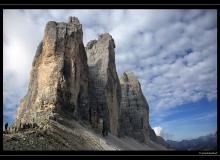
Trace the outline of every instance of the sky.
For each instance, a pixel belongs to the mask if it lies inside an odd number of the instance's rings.
[[[100,34],[108,31],[114,39],[116,46],[115,50],[116,54],[116,64],[117,72],[119,76],[125,71],[133,71],[141,83],[142,90],[149,105],[150,113],[149,118],[150,124],[157,134],[167,139],[174,140],[190,139],[216,132],[217,128],[217,10],[182,10],[164,10],[158,9],[118,10],[82,10],[31,10],[3,10],[3,123],[7,122],[11,123],[15,118],[16,114],[16,110],[22,97],[27,93],[28,81],[32,62],[38,45],[43,38],[45,24],[49,21],[67,22],[68,16],[74,16],[78,17],[83,27],[83,41],[85,46],[89,40],[97,39]]]

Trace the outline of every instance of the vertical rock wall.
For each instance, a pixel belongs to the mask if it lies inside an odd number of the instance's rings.
[[[48,22],[45,29],[43,41],[39,44],[32,66],[29,83],[28,93],[21,101],[17,111],[16,123],[22,123],[41,120],[42,119],[52,117],[57,113],[68,113],[76,118],[80,118],[88,120],[88,71],[87,58],[83,42],[83,37],[82,26],[76,17],[70,17],[68,23],[59,23],[52,21]]]
[[[133,73],[131,72],[125,72],[120,78],[121,90],[122,94],[121,105],[121,114],[120,119],[121,117],[120,135],[123,136],[129,136],[134,138],[140,141],[141,142],[148,142],[150,138],[149,135],[149,127],[148,123],[149,119],[149,109],[148,104],[142,92],[140,84]]]
[[[95,128],[100,128],[103,134],[103,135],[107,135],[108,131],[115,135],[118,135],[119,124],[120,108],[120,102],[121,96],[120,85],[118,77],[116,70],[115,61],[115,54],[114,50],[115,46],[114,41],[109,33],[105,33],[99,36],[98,40],[93,40],[88,43],[86,48],[88,60],[89,70],[89,75],[90,107],[90,111],[89,109],[90,117],[90,121]]]

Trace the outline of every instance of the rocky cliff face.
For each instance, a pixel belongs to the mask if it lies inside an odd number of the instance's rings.
[[[142,92],[141,86],[139,82],[135,76],[133,72],[124,72],[122,76],[120,78],[121,89],[122,95],[121,103],[120,130],[120,136],[127,136],[132,137],[140,142],[147,143],[151,141],[153,141],[163,146],[168,147],[168,146],[165,140],[161,137],[156,135],[154,131],[151,127],[149,123],[149,107],[147,101]]]
[[[115,44],[111,35],[107,33],[101,34],[97,40],[93,40],[88,43],[86,48],[84,48],[82,26],[76,17],[70,17],[68,23],[49,21],[46,26],[43,40],[39,45],[33,61],[29,84],[28,93],[21,101],[17,111],[16,120],[15,124],[10,127],[9,131],[3,133],[12,133],[21,138],[20,132],[25,133],[26,138],[31,137],[28,142],[21,140],[20,142],[25,144],[27,149],[32,143],[43,145],[39,148],[44,149],[46,144],[36,141],[34,137],[39,134],[42,135],[41,131],[44,130],[48,135],[48,143],[54,143],[50,146],[56,149],[56,142],[62,144],[67,143],[64,148],[73,149],[96,149],[103,148],[101,143],[97,147],[93,147],[93,138],[88,138],[87,129],[92,129],[91,134],[93,135],[93,129],[106,137],[110,132],[109,136],[118,136],[113,138],[114,142],[121,146],[118,148],[136,148],[134,147],[128,147],[127,144],[131,145],[131,141],[142,149],[147,149],[147,144],[154,146],[163,141],[158,139],[154,132],[149,125],[149,108],[146,100],[142,92],[140,84],[133,73],[129,72],[124,73],[119,80],[116,70],[115,61]],[[6,136],[6,147],[8,141],[18,144],[11,138]],[[79,132],[77,125],[81,125],[85,128]],[[99,143],[100,139],[96,137],[95,144]],[[159,145],[155,148],[162,148]],[[9,144],[9,148],[14,146]],[[69,143],[69,139],[73,140]],[[123,139],[128,142],[123,142]],[[80,140],[83,140],[82,144]]]
[[[148,124],[149,118],[149,109],[148,104],[142,92],[140,83],[139,82],[136,78],[133,72],[125,72],[120,78],[121,89],[122,93],[121,108],[121,118],[120,116],[121,121],[121,125],[120,130],[121,136],[125,136],[124,135],[133,137],[141,142],[143,142],[147,143],[149,140],[149,128]]]
[[[110,34],[104,33],[99,36],[98,40],[90,41],[87,45],[86,50],[88,58],[89,72],[89,82],[90,108],[89,112],[90,116],[90,121],[95,128],[100,128],[103,134],[103,135],[107,135],[109,131],[114,135],[118,135],[119,124],[120,108],[120,102],[121,96],[120,85],[118,77],[116,70],[115,61],[115,54],[114,50],[115,46],[114,41]]]
[[[57,114],[66,113],[70,114],[77,119],[88,120],[88,72],[87,58],[83,42],[83,35],[82,26],[76,17],[70,17],[68,23],[59,23],[52,21],[48,22],[45,29],[43,41],[39,44],[32,66],[28,91],[27,95],[22,99],[17,111],[16,122],[17,125],[25,123],[36,122],[43,120],[41,119],[55,118]]]

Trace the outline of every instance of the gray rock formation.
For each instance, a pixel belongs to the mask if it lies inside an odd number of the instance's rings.
[[[118,77],[116,70],[115,61],[115,54],[114,50],[115,46],[114,41],[109,33],[104,33],[99,36],[98,40],[93,40],[88,43],[86,49],[87,54],[88,58],[89,74],[89,86],[90,104],[90,108],[89,112],[90,116],[90,121],[94,127],[102,131],[103,135],[107,135],[109,131],[114,135],[118,135],[119,124],[120,108],[120,102],[121,96],[120,85]]]
[[[152,144],[163,143],[163,139],[157,137],[149,124],[149,108],[146,100],[142,92],[140,84],[133,73],[125,72],[119,80],[116,70],[115,61],[115,44],[111,35],[107,33],[101,34],[97,40],[93,40],[88,43],[86,48],[84,48],[82,26],[76,17],[69,17],[68,23],[49,21],[46,26],[44,36],[37,49],[32,65],[27,95],[22,99],[17,110],[16,121],[5,133],[13,136],[5,135],[6,148],[13,148],[16,143],[13,137],[20,137],[18,141],[25,146],[17,145],[15,148],[28,148],[34,145],[33,149],[45,149],[45,145],[51,144],[51,148],[56,149],[57,144],[62,145],[57,149],[77,149],[101,149],[106,147],[106,140],[112,136],[115,143],[120,144],[118,148],[135,148],[135,146],[146,149]],[[110,133],[101,143],[100,138],[100,133],[106,136]],[[35,140],[39,135],[46,141],[41,142]],[[130,147],[126,146],[132,143],[137,145]],[[25,140],[20,140],[25,132]],[[93,133],[94,130],[99,132],[98,137],[97,133]],[[88,134],[95,136],[95,140]],[[45,131],[42,136],[41,130]],[[87,128],[92,131],[87,132]],[[65,146],[61,146],[65,143]],[[80,127],[76,126],[83,125]]]
[[[132,137],[140,142],[147,143],[151,142],[150,141],[150,140],[155,142],[163,146],[168,147],[168,146],[165,140],[161,137],[156,135],[154,131],[151,127],[149,123],[149,107],[145,97],[144,96],[142,92],[141,86],[139,82],[135,76],[134,73],[130,72],[124,72],[122,76],[120,78],[121,89],[122,95],[121,103],[120,130],[120,136],[128,136]]]
[[[43,119],[56,118],[56,115],[69,114],[77,119],[88,120],[88,71],[87,58],[83,42],[83,35],[82,26],[76,17],[70,17],[68,23],[59,23],[52,21],[48,22],[45,29],[43,41],[39,44],[32,66],[28,91],[27,95],[22,99],[17,111],[16,122],[16,126],[20,126],[20,124],[35,122],[40,123]]]
[[[149,134],[149,127],[148,123],[149,119],[149,109],[148,104],[142,92],[140,83],[132,72],[125,72],[120,78],[121,90],[122,94],[121,107],[121,115],[120,120],[121,118],[120,135],[123,136],[130,136],[140,141],[141,142],[147,143],[150,139]]]

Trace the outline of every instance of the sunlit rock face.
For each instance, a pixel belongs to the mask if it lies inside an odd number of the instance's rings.
[[[17,125],[27,122],[29,123],[34,122],[39,122],[45,119],[53,118],[62,113],[70,115],[77,119],[88,120],[88,71],[87,58],[83,42],[83,35],[82,26],[76,17],[70,17],[68,23],[50,21],[46,25],[44,33],[44,37],[42,41],[39,45],[34,58],[30,75],[29,85],[27,94],[21,101],[17,111],[16,120]]]

